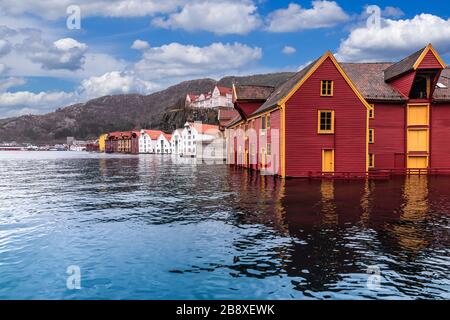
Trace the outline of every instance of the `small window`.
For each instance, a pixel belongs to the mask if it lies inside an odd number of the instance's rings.
[[[369,118],[372,119],[374,118],[375,114],[375,105],[373,104],[369,105],[371,106],[371,109],[369,111]]]
[[[334,82],[331,80],[322,80],[321,83],[321,96],[333,96],[333,89]]]
[[[261,121],[261,129],[265,130],[266,128],[266,117],[264,116],[262,116]]]
[[[318,128],[318,133],[323,134],[329,134],[334,133],[334,111],[328,110],[319,110],[319,116],[318,123],[319,121]]]
[[[369,156],[369,162],[368,164],[369,168],[373,168],[375,167],[374,164],[374,154],[370,153]]]
[[[375,134],[374,129],[369,129],[369,143],[374,143],[375,141]]]
[[[270,128],[270,115],[269,113],[266,117],[266,128]]]
[[[271,143],[267,143],[267,155],[271,155]]]

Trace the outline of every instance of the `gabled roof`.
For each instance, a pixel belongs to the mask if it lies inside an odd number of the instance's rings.
[[[277,105],[277,103],[291,91],[298,83],[304,79],[309,72],[317,63],[321,59],[317,59],[301,70],[295,74],[289,79],[285,82],[276,88],[263,105],[254,112],[254,114],[261,113],[272,108]]]
[[[284,83],[277,87],[265,103],[252,114],[252,116],[269,110],[278,105],[280,106],[290,98],[294,92],[298,90],[301,86],[317,68],[321,66],[324,61],[331,58],[331,60],[348,84],[368,110],[370,107],[367,102],[350,79],[337,61],[332,53],[328,51],[320,58],[311,63]]]
[[[144,130],[146,129],[142,130],[151,138],[149,139],[156,140],[157,140],[160,135],[164,133],[160,130]]]
[[[410,72],[419,68],[420,64],[427,54],[431,51],[435,57],[438,61],[442,68],[446,68],[445,64],[439,56],[431,44],[428,44],[427,46],[421,49],[407,57],[387,68],[384,73],[385,77],[385,81],[389,81],[403,74]]]
[[[217,87],[219,91],[220,95],[225,96],[227,95],[225,94],[230,94],[232,93],[232,89],[227,87],[217,86]]]
[[[208,131],[208,133],[215,133],[216,131],[219,132],[219,128],[217,125],[203,124],[192,122],[187,122],[188,125],[196,129],[198,133],[206,133],[204,132]]]
[[[388,81],[399,76],[403,74],[414,70],[414,66],[417,61],[424,51],[425,51],[426,47],[423,48],[415,52],[409,56],[396,63],[393,64],[384,71],[384,81]]]
[[[173,135],[169,134],[162,132],[158,138],[161,136],[162,136],[168,141],[170,141],[172,136]]]
[[[263,101],[267,100],[270,95],[271,95],[275,88],[273,86],[251,85],[237,85],[233,84],[233,93],[234,91],[233,98],[235,100],[258,100]]]

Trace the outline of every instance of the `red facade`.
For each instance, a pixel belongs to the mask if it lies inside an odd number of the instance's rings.
[[[256,141],[248,134],[228,135],[228,159],[245,167],[260,170],[266,166],[268,160],[279,165],[274,173],[284,177],[300,177],[347,174],[354,176],[367,176],[368,172],[402,172],[406,173],[445,169],[450,173],[450,72],[432,46],[429,45],[397,63],[337,63],[332,54],[327,54],[296,74],[269,94],[263,103],[252,101],[247,94],[241,101],[238,93],[234,103],[241,116],[229,125],[229,129],[240,129],[244,132],[250,128],[257,131]],[[325,131],[319,130],[322,112],[329,113],[333,120],[333,130]],[[263,130],[262,121],[270,116],[270,128],[279,130]],[[323,94],[323,82],[332,82],[331,92]],[[238,89],[244,92],[262,92],[258,89],[248,90]],[[272,136],[279,133],[279,140]],[[272,151],[265,155],[268,148]]]
[[[306,177],[311,172],[322,172],[322,152],[325,148],[334,150],[334,164],[336,172],[349,172],[362,173],[366,172],[366,151],[367,109],[352,90],[331,60],[327,59],[286,103],[286,176],[299,177]],[[335,110],[335,134],[318,134],[318,110]],[[334,93],[332,97],[320,97],[321,80],[334,80]]]

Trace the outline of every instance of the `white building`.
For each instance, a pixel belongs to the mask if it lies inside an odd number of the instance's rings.
[[[186,97],[186,105],[195,108],[209,108],[228,107],[233,108],[232,97],[232,89],[225,87],[215,86],[212,92],[204,93],[197,95],[188,94]]]
[[[179,154],[185,157],[210,158],[222,158],[225,154],[225,141],[221,132],[218,126],[191,122],[186,122],[181,133],[181,150],[179,147]]]
[[[163,134],[163,132],[159,130],[142,130],[140,131],[139,142],[139,153],[156,153],[157,151],[157,145],[158,139],[161,134]]]
[[[182,144],[183,144],[182,139],[182,133],[183,129],[175,129],[177,130],[173,131],[171,138],[171,142],[172,154],[178,155],[181,154]]]
[[[172,152],[171,143],[171,134],[161,133],[158,138],[157,140],[156,147],[156,153],[168,154]]]

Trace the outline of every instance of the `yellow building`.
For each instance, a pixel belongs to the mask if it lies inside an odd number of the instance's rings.
[[[105,152],[106,140],[108,135],[107,134],[104,134],[100,135],[98,142],[99,140],[99,152]]]

